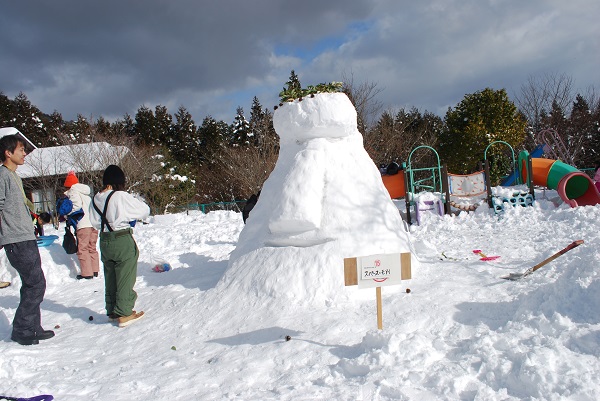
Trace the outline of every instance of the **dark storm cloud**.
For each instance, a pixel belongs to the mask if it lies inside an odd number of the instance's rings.
[[[570,75],[580,86],[599,85],[600,2],[596,0],[572,0],[568,2],[553,0],[459,0],[402,1],[396,0],[331,1],[315,0],[302,1],[270,0],[169,1],[163,0],[86,2],[73,0],[44,1],[5,1],[0,16],[0,91],[12,97],[22,91],[46,113],[57,109],[67,118],[74,118],[77,113],[112,118],[134,113],[142,105],[166,105],[173,114],[181,104],[191,112],[198,124],[208,113],[231,123],[237,105],[248,107],[255,94],[267,108],[276,103],[278,93],[294,68],[305,85],[336,80],[352,74],[355,82],[375,82],[383,91],[378,97],[387,107],[413,106],[442,114],[465,95],[489,87],[515,92],[532,75],[554,72]]]
[[[0,30],[4,40],[0,43],[1,63],[0,89],[6,93],[25,92],[33,102],[39,101],[72,117],[72,112],[106,114],[128,112],[146,102],[167,103],[179,92],[204,94],[242,89],[248,80],[262,80],[264,75],[269,73],[272,48],[276,43],[291,42],[303,46],[345,28],[347,21],[362,17],[368,10],[367,2],[321,1],[286,2],[272,1],[113,1],[90,2],[54,1],[5,2],[0,19]],[[64,110],[63,105],[70,103],[74,109]]]

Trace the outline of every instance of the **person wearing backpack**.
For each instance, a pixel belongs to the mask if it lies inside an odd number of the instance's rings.
[[[97,248],[98,231],[92,225],[89,217],[89,213],[86,213],[90,206],[91,200],[91,190],[89,186],[79,182],[74,172],[70,171],[65,179],[64,186],[68,190],[64,193],[72,203],[72,209],[67,214],[67,224],[74,226],[77,243],[77,256],[80,263],[81,274],[76,276],[77,280],[86,279],[91,279],[98,276],[99,272],[99,256]]]
[[[105,304],[107,315],[110,321],[117,321],[119,327],[124,327],[143,317],[144,312],[133,310],[137,297],[134,287],[137,275],[137,266],[139,251],[132,234],[135,221],[145,219],[149,216],[150,212],[148,205],[125,191],[125,174],[117,165],[109,165],[103,173],[103,190],[95,195],[89,209],[89,214],[92,225],[100,231],[100,244],[101,258],[104,267],[105,289]]]

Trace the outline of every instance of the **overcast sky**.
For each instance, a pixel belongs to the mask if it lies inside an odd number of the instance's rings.
[[[464,96],[487,88],[506,89],[511,98],[529,78],[546,74],[565,74],[573,78],[575,87],[583,92],[591,85],[600,90],[600,0],[287,0],[111,0],[93,1],[71,0],[2,0],[0,8],[0,91],[12,99],[21,91],[45,113],[60,112],[65,119],[74,119],[79,114],[113,120],[127,113],[134,116],[140,106],[165,105],[173,115],[181,105],[186,106],[198,126],[207,115],[232,123],[237,106],[242,106],[248,118],[252,99],[256,95],[263,106],[272,109],[293,68],[304,86],[342,80],[343,76],[352,77],[355,84],[375,83],[381,91],[377,98],[386,108],[415,107],[443,116],[449,106],[454,107]]]

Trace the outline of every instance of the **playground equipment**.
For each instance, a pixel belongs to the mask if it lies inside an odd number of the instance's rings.
[[[555,159],[565,162],[570,165],[576,164],[574,162],[573,156],[568,150],[566,146],[557,131],[551,128],[540,131],[536,136],[536,142],[540,143],[551,144],[546,151],[547,154],[551,156]],[[540,157],[532,153],[532,158]]]
[[[432,212],[441,215],[450,213],[450,206],[467,211],[475,210],[480,204],[461,205],[451,200],[450,196],[467,197],[485,194],[488,205],[497,214],[502,213],[506,206],[533,206],[535,199],[534,185],[555,189],[564,202],[572,207],[579,206],[600,204],[600,193],[589,176],[574,167],[560,161],[535,157],[550,152],[551,148],[545,143],[538,145],[530,155],[527,151],[521,151],[517,159],[511,145],[503,141],[494,141],[487,146],[484,153],[484,161],[480,171],[468,175],[449,174],[445,166],[441,165],[438,153],[431,147],[425,145],[416,147],[411,151],[406,164],[403,164],[404,174],[381,176],[392,198],[405,197],[407,222],[412,225],[412,214],[419,225],[423,212]],[[510,149],[512,160],[512,172],[501,180],[501,186],[526,185],[526,189],[517,188],[508,195],[494,195],[492,191],[489,162],[487,156],[489,148],[497,144],[505,145]],[[415,168],[412,164],[412,158],[415,152],[421,149],[428,149],[436,155],[437,163],[435,167]],[[428,192],[427,197],[417,195],[422,192]],[[404,191],[398,186],[404,183]]]
[[[382,175],[382,180],[392,199],[403,198],[406,194],[405,178],[404,171],[404,163],[395,174],[391,174],[387,173]]]
[[[432,211],[440,215],[450,212],[448,203],[449,193],[446,167],[440,164],[440,159],[438,153],[430,146],[423,145],[415,148],[410,153],[404,169],[405,197],[408,224],[412,224],[411,211],[411,207],[414,207],[414,214],[419,225],[421,217],[424,212]],[[438,163],[435,167],[419,168],[414,168],[412,164],[412,156],[418,149],[426,149],[430,150],[434,153]],[[418,192],[430,192],[435,199],[419,199]]]
[[[487,198],[488,206],[493,209],[496,214],[503,212],[505,205],[516,206],[532,206],[535,200],[535,194],[530,174],[523,176],[520,171],[531,171],[531,158],[528,153],[525,156],[522,152],[519,156],[518,163],[516,163],[514,150],[511,145],[504,141],[494,141],[487,146],[484,153],[484,166],[487,188]],[[493,195],[492,190],[490,176],[490,169],[487,157],[487,152],[491,146],[497,144],[502,144],[507,146],[511,150],[513,171],[508,177],[510,179],[503,182],[516,182],[516,185],[527,184],[528,191],[515,191],[509,196],[499,196]],[[543,151],[544,147],[536,148],[536,153]],[[510,178],[514,176],[512,180]]]
[[[519,183],[523,183],[520,175],[518,166],[514,162],[514,150],[513,153],[513,168],[511,172],[501,181],[500,186],[507,186],[518,185]],[[537,145],[535,149],[531,152],[531,158],[540,158],[543,154],[551,152],[551,148],[545,143]]]
[[[419,200],[415,201],[415,216],[418,224],[420,224],[421,219],[421,215],[425,212],[431,211],[443,217],[444,213],[444,204],[441,198],[435,200]]]
[[[520,174],[523,179],[532,181],[534,185],[543,186],[551,189],[555,189],[562,200],[572,207],[600,204],[600,194],[594,183],[590,177],[576,168],[558,160],[539,158],[531,158],[527,151],[522,151],[519,155],[519,162]],[[531,168],[524,168],[524,164],[527,159],[531,159]]]
[[[449,198],[452,196],[465,197],[475,197],[486,193],[486,183],[484,171],[483,170],[471,174],[465,175],[454,174],[448,173],[449,203],[451,206],[464,211],[475,211],[479,205],[479,203],[464,205],[456,202]]]

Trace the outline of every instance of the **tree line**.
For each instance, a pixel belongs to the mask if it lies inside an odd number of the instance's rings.
[[[126,166],[131,188],[145,197],[155,212],[169,212],[186,203],[228,202],[245,199],[258,191],[274,167],[278,155],[279,139],[272,125],[273,111],[262,106],[258,98],[254,96],[248,117],[239,106],[231,123],[206,116],[198,126],[190,113],[181,105],[173,115],[165,106],[158,105],[152,109],[142,104],[133,117],[127,114],[111,123],[101,116],[96,118],[79,115],[72,121],[65,121],[59,112],[44,114],[21,93],[11,100],[0,91],[0,127],[10,126],[19,129],[38,147],[45,147],[94,142],[104,142],[130,148],[134,161]],[[457,174],[465,174],[475,171],[487,146],[494,141],[506,141],[517,151],[525,149],[531,150],[544,139],[537,134],[546,129],[552,129],[555,134],[552,138],[562,143],[560,158],[580,168],[593,166],[600,158],[600,101],[592,86],[584,93],[575,93],[572,79],[565,75],[550,74],[539,77],[531,77],[512,101],[504,89],[496,90],[489,88],[465,96],[457,106],[448,109],[443,118],[427,110],[421,111],[415,107],[396,110],[384,109],[376,96],[381,92],[376,83],[355,83],[352,76],[342,76],[342,91],[347,94],[357,110],[359,130],[363,136],[366,150],[377,166],[406,161],[411,151],[419,145],[428,145],[437,150],[448,171]],[[496,177],[500,176],[506,168],[508,158],[506,148],[494,147],[491,151]],[[282,93],[293,93],[302,87],[298,76],[293,69]],[[414,154],[412,161],[428,168],[437,163],[428,152]],[[100,177],[90,177],[98,182]]]

